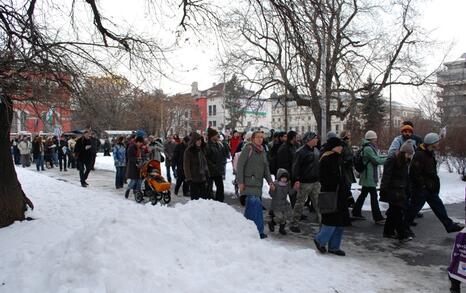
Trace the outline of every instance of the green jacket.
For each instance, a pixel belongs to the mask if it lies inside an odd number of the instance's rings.
[[[245,184],[245,190],[240,194],[245,195],[251,195],[260,197],[262,194],[263,181],[265,178],[268,183],[272,183],[272,180],[266,155],[265,150],[259,153],[250,143],[244,146],[239,157],[237,165],[237,178],[238,184]]]
[[[386,158],[385,156],[380,156],[373,145],[369,141],[364,139],[362,143],[363,150],[362,154],[363,158],[363,162],[366,167],[360,175],[360,179],[359,184],[363,187],[376,187],[378,180],[378,165],[384,165]]]

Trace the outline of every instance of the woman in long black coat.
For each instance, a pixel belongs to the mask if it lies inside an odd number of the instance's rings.
[[[347,185],[350,184],[345,178],[342,169],[343,163],[341,155],[343,142],[338,138],[334,137],[328,140],[320,160],[320,180],[322,192],[337,192],[337,207],[335,212],[324,214],[322,216],[322,226],[314,241],[318,250],[323,253],[327,252],[326,246],[328,245],[328,252],[337,255],[344,256],[345,252],[340,249],[343,232],[343,227],[350,225],[350,220],[348,208],[348,202]]]

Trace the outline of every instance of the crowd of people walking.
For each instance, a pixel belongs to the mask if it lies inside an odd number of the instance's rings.
[[[141,199],[142,179],[140,169],[146,161],[153,160],[164,163],[167,182],[174,183],[174,194],[188,196],[193,200],[202,199],[211,199],[221,202],[225,201],[225,181],[228,161],[232,162],[238,196],[244,207],[244,216],[255,223],[260,238],[266,238],[265,226],[272,233],[278,224],[278,234],[287,235],[287,227],[293,233],[302,233],[300,223],[307,218],[303,213],[306,206],[316,215],[313,224],[321,228],[314,238],[316,249],[323,253],[331,253],[341,256],[346,255],[341,246],[345,228],[357,220],[366,220],[362,213],[362,207],[369,194],[372,218],[375,224],[383,226],[382,237],[398,239],[402,243],[412,240],[415,235],[411,228],[416,225],[415,219],[426,202],[444,226],[447,232],[455,232],[464,228],[448,217],[445,207],[439,195],[441,182],[438,176],[435,154],[441,137],[435,133],[429,133],[423,139],[415,134],[413,124],[408,121],[402,124],[399,136],[395,137],[388,150],[387,156],[381,154],[377,142],[377,132],[370,130],[366,132],[357,151],[351,145],[351,134],[345,130],[338,135],[332,132],[326,134],[327,141],[322,145],[319,135],[311,131],[301,134],[294,131],[272,133],[266,138],[262,131],[241,133],[234,131],[228,137],[209,127],[205,136],[195,132],[181,139],[177,134],[163,139],[138,131],[127,137],[123,136],[103,140],[102,148],[105,156],[112,153],[115,167],[115,189],[125,188],[124,195],[128,199],[132,190],[136,199]],[[37,136],[32,141],[27,137],[12,141],[12,153],[16,164],[28,167],[34,161],[37,171],[57,167],[64,172],[77,167],[81,186],[88,187],[87,179],[93,168],[101,143],[89,129],[78,136],[45,137]],[[268,186],[272,203],[264,218],[263,188],[264,180]],[[356,174],[359,179],[360,193],[356,200],[353,196]],[[388,203],[389,207],[384,216],[379,206],[379,200]]]

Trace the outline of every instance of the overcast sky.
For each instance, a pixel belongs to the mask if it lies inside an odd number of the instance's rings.
[[[189,92],[193,81],[198,81],[200,89],[206,89],[214,83],[223,82],[223,77],[217,68],[218,57],[217,46],[214,40],[207,38],[194,38],[189,32],[184,34],[179,40],[181,47],[167,55],[171,66],[167,66],[166,71],[170,78],[158,77],[152,82],[154,87],[162,88],[168,95],[180,92]],[[466,50],[466,18],[464,14],[466,10],[466,0],[426,0],[419,6],[421,25],[431,32],[431,37],[441,43],[435,54],[426,58],[429,69],[433,70],[438,66],[449,48],[446,60],[450,61],[458,59]],[[145,1],[131,1],[116,0],[99,2],[117,18],[120,18],[132,26],[142,26],[148,34],[154,34],[167,40],[175,40],[175,30],[180,30],[178,23],[181,16],[180,12],[173,8],[168,11],[158,12],[153,9],[151,13],[145,5]],[[417,89],[396,88],[392,91],[394,100],[409,104],[415,104]],[[141,11],[145,11],[144,18],[149,13],[170,15],[173,22],[160,24],[153,20],[142,20]]]

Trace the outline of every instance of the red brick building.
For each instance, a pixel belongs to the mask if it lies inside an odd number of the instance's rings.
[[[24,132],[31,133],[38,133],[43,132],[47,133],[60,132],[68,132],[72,130],[71,119],[72,112],[70,108],[70,102],[71,96],[69,91],[57,83],[48,81],[44,82],[38,81],[41,77],[37,75],[29,74],[32,80],[31,87],[24,96],[14,96],[13,117],[11,129],[11,133],[20,133]]]

